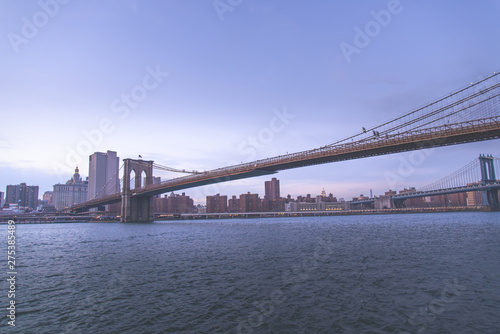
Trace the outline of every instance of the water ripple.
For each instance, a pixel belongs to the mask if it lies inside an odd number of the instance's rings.
[[[198,222],[165,222],[153,224],[81,224],[19,225],[17,230],[19,249],[16,300],[16,327],[9,332],[18,333],[226,333],[259,333],[396,333],[400,332],[457,333],[463,332],[498,333],[500,328],[498,317],[500,285],[500,215],[496,213],[461,213],[457,214],[437,214],[294,218],[202,221]],[[6,281],[0,288],[5,291]]]

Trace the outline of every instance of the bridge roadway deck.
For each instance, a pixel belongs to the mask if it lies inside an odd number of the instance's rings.
[[[289,154],[209,171],[165,181],[161,183],[133,190],[133,196],[150,196],[173,191],[215,183],[276,173],[277,171],[332,162],[342,161],[401,152],[480,141],[496,139],[500,138],[500,116],[491,117],[459,123],[386,135],[378,137],[374,136],[359,141],[331,146],[325,146],[317,149]],[[120,202],[122,194],[109,195],[73,206],[73,210]]]

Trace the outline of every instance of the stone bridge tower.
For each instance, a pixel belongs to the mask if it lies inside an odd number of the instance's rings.
[[[123,159],[124,171],[123,186],[121,208],[121,222],[150,222],[154,220],[153,207],[153,200],[151,196],[146,196],[134,195],[134,190],[152,184],[153,178],[153,161],[149,161],[130,159]],[[134,189],[130,189],[131,175],[132,170],[135,174],[135,185]],[[145,173],[146,177],[145,184],[141,184],[143,172]]]
[[[496,176],[494,163],[494,157],[490,155],[480,155],[479,158],[480,162],[481,174],[482,179],[481,184],[485,186],[496,182]],[[500,210],[500,203],[498,193],[498,188],[493,188],[489,189],[483,190],[483,204],[489,206],[493,210],[497,211]]]

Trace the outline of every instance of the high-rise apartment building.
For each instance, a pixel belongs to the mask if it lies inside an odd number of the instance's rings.
[[[285,211],[285,205],[286,201],[285,199],[273,200],[262,199],[261,204],[261,211],[264,212],[281,212]]]
[[[165,195],[164,197],[158,198],[154,198],[154,211],[157,213],[194,213],[194,201],[188,196],[184,193],[180,194],[182,195],[172,193],[171,192],[170,196]]]
[[[38,198],[39,186],[27,186],[26,183],[22,183],[18,185],[8,185],[6,191],[6,197],[5,202],[9,204],[19,204],[19,206],[34,209],[36,209],[38,205]]]
[[[276,178],[272,178],[271,181],[266,181],[265,184],[265,194],[264,199],[271,200],[276,200],[280,199],[280,186],[279,182]]]
[[[96,152],[89,157],[89,169],[88,192],[88,200],[120,192],[120,185],[119,181],[120,177],[118,173],[119,167],[119,158],[116,152],[108,150],[106,153]]]
[[[218,194],[214,196],[207,196],[206,199],[206,213],[224,213],[228,212],[227,200],[227,196],[222,196]]]
[[[4,203],[4,192],[1,192],[0,190],[0,209],[3,207]]]
[[[229,199],[228,204],[228,208],[229,212],[240,212],[240,199],[233,195],[231,199]]]
[[[259,212],[261,209],[261,201],[258,195],[259,194],[255,194],[247,193],[248,194],[244,194],[240,195],[240,212]]]
[[[177,194],[173,196],[169,196],[168,200],[168,204],[169,212],[174,213],[192,213],[194,210],[194,203],[193,199],[192,199],[184,193],[180,195]]]
[[[78,167],[76,166],[75,173],[71,179],[64,184],[58,184],[54,185],[54,189],[51,197],[52,197],[54,207],[58,210],[60,210],[71,207],[73,205],[81,203],[87,201],[88,189],[88,181],[83,181],[79,173]],[[46,198],[44,193],[44,199]]]

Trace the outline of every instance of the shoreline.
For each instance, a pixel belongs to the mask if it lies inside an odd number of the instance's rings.
[[[436,213],[459,212],[491,212],[490,208],[483,206],[472,206],[470,207],[448,207],[426,208],[413,208],[391,209],[379,209],[357,210],[327,211],[309,211],[287,212],[259,212],[237,213],[227,213],[187,214],[170,214],[165,217],[159,217],[155,218],[155,221],[183,220],[196,220],[219,219],[266,218],[293,217],[329,216],[365,215],[401,214],[420,213]]]
[[[460,212],[493,212],[487,206],[463,206],[460,207],[413,208],[387,209],[351,210],[327,211],[309,211],[287,212],[259,212],[237,213],[203,213],[163,214],[157,215],[153,221],[184,221],[199,220],[222,219],[237,219],[260,218],[300,217],[325,216],[336,216],[369,215],[400,214],[423,213],[437,213]],[[35,217],[11,217],[13,216],[3,217],[0,216],[0,224],[7,224],[9,220],[13,220],[18,224],[31,224],[84,223],[105,223],[120,222],[116,219],[96,220],[75,216],[69,217],[66,219],[49,220],[45,216]]]

